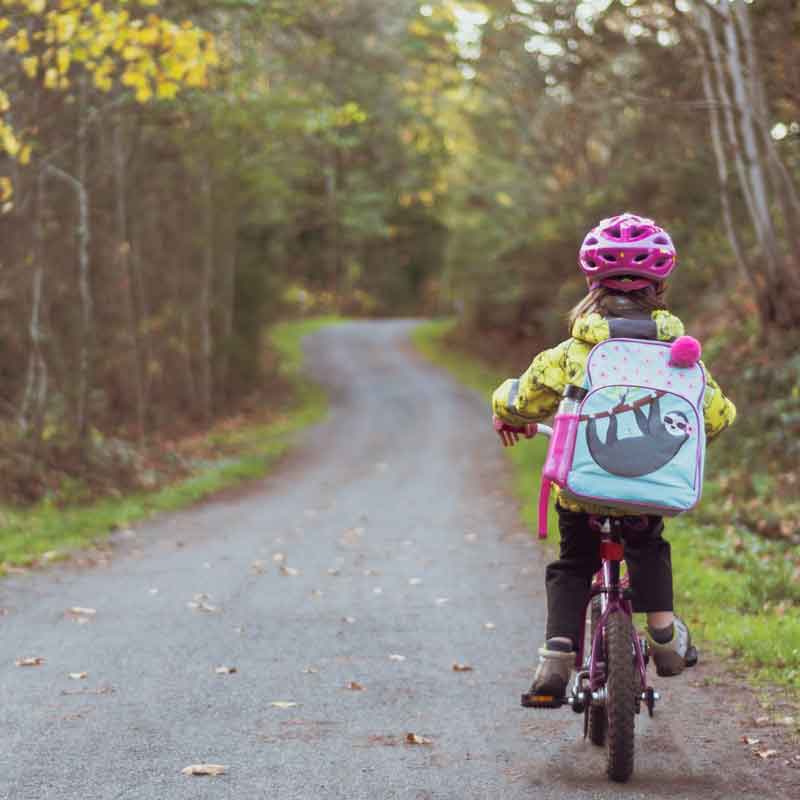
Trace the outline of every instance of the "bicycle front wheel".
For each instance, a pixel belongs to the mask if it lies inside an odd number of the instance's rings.
[[[606,696],[606,718],[607,772],[610,779],[619,782],[627,782],[632,775],[634,763],[634,737],[636,702],[636,676],[632,638],[633,632],[631,618],[622,611],[610,614],[607,620],[605,634],[607,669]]]

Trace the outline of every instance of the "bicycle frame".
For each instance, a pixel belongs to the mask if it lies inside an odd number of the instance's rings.
[[[576,669],[584,672],[588,671],[589,687],[592,692],[596,692],[604,685],[606,678],[604,664],[601,660],[603,649],[603,637],[607,620],[612,613],[623,613],[632,619],[633,610],[631,602],[627,595],[630,586],[627,577],[620,578],[620,565],[624,557],[624,547],[619,536],[610,530],[612,523],[607,519],[602,530],[599,545],[602,564],[601,569],[593,579],[589,600],[586,607],[587,612],[593,597],[600,596],[601,615],[592,638],[588,660],[585,664],[585,649],[584,640],[579,643],[576,659]],[[633,624],[631,627],[634,653],[641,684],[642,693],[647,692],[646,664],[645,655],[638,635]]]

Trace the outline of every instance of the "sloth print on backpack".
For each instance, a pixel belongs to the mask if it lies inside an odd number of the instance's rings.
[[[662,416],[659,396],[652,399],[647,417],[639,404],[625,407],[626,395],[624,395],[620,407],[612,409],[605,442],[601,440],[597,427],[597,416],[588,419],[586,433],[588,447],[592,457],[603,469],[612,474],[624,477],[639,477],[655,472],[670,463],[692,434],[693,430],[685,414],[680,411],[669,411]],[[630,410],[634,415],[641,435],[619,438],[618,425],[618,415],[623,410]]]

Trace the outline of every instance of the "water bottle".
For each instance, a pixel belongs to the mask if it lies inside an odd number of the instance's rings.
[[[553,430],[542,477],[563,487],[566,483],[567,475],[572,461],[579,422],[579,410],[580,404],[587,392],[584,388],[569,383],[565,388],[562,399],[554,418]]]

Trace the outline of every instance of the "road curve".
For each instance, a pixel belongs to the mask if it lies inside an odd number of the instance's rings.
[[[487,422],[486,403],[413,355],[406,336],[413,322],[354,322],[319,331],[307,343],[311,371],[331,391],[332,412],[268,479],[251,490],[140,526],[108,561],[90,569],[71,566],[5,579],[0,586],[2,657],[0,661],[0,797],[10,800],[96,800],[204,798],[340,798],[348,800],[504,798],[787,798],[787,776],[773,762],[757,761],[740,741],[745,710],[735,708],[730,690],[701,687],[703,670],[657,684],[665,697],[655,719],[637,722],[637,771],[629,786],[611,786],[603,774],[603,754],[582,741],[580,719],[569,711],[527,712],[517,705],[544,628],[543,550],[523,529],[507,488],[508,472]],[[188,777],[181,768],[205,761],[227,766],[221,777]],[[42,656],[40,667],[16,667],[15,658]],[[71,607],[93,607],[97,614],[69,613]],[[237,668],[234,674],[216,674],[222,664]],[[405,742],[409,732],[421,737],[419,745]],[[453,671],[456,661],[473,670]]]

